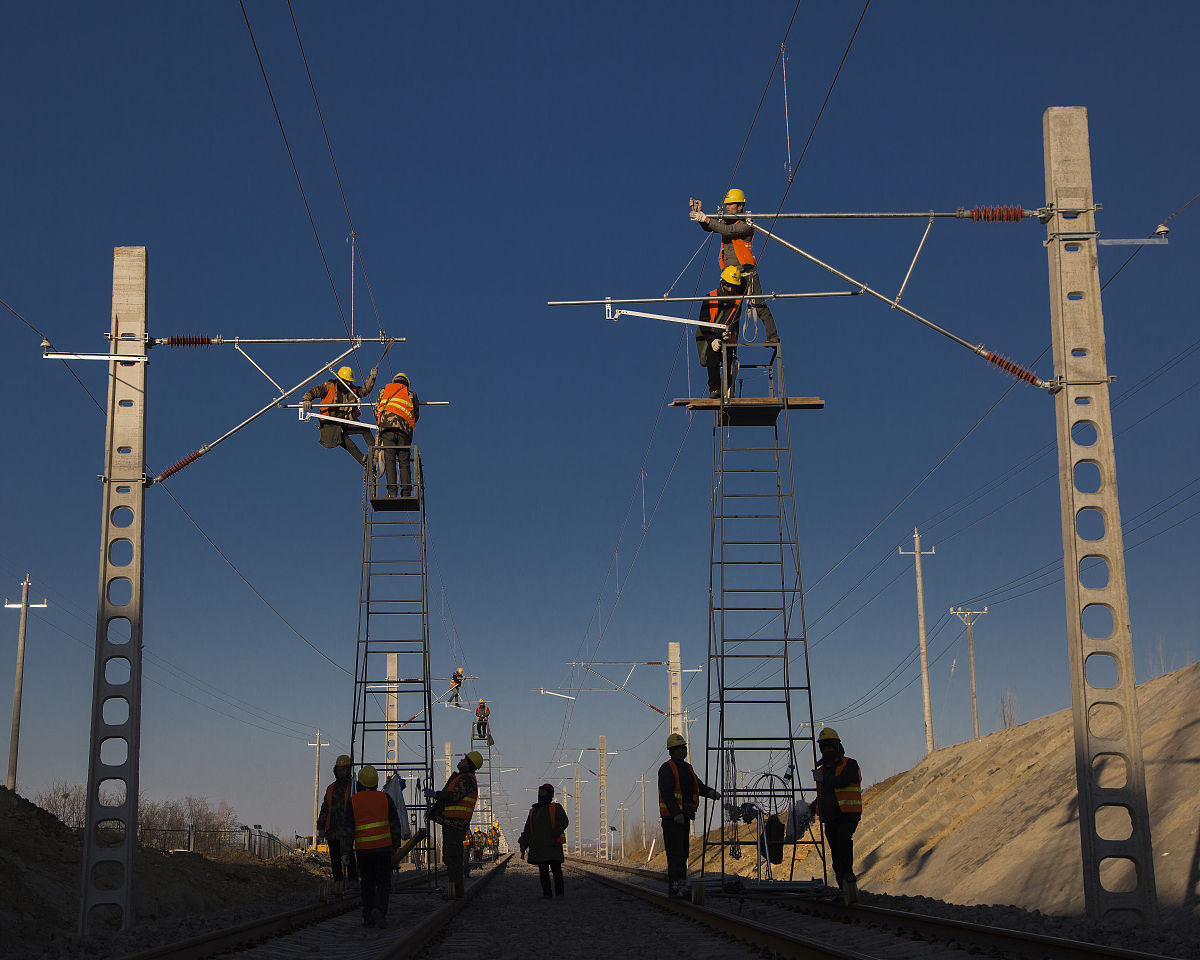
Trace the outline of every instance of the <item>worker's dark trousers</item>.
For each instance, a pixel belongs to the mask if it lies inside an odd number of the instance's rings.
[[[663,842],[667,860],[667,877],[669,887],[673,887],[675,883],[686,879],[687,869],[687,859],[689,854],[691,826],[690,822],[683,825],[676,824],[672,818],[662,818]]]
[[[840,888],[847,879],[856,879],[853,870],[853,835],[860,821],[855,817],[840,816],[824,823],[824,832],[830,848],[832,863],[836,879]]]
[[[453,885],[457,894],[461,896],[464,891],[464,850],[463,841],[465,837],[465,828],[447,823],[443,828],[443,860],[447,869],[448,878]]]
[[[352,881],[357,879],[356,855],[353,849],[348,850],[349,858],[347,867],[344,874],[341,861],[341,857],[343,852],[341,842],[334,839],[328,839],[328,843],[331,862],[333,881],[340,882],[347,878]]]
[[[544,897],[552,897],[555,892],[559,896],[564,896],[564,881],[561,861],[550,861],[537,864],[539,871],[539,877]],[[554,878],[554,888],[552,894],[550,876],[552,870]]]
[[[411,494],[411,454],[412,434],[398,429],[380,429],[379,444],[382,449],[388,496],[396,496],[398,492],[396,465],[399,461],[399,487],[403,487],[405,497]]]
[[[487,730],[488,724],[486,720],[477,720],[476,724],[477,732],[477,739],[486,739],[488,734]]]
[[[383,914],[387,914],[391,871],[391,847],[385,847],[376,849],[360,850],[356,852],[359,864],[360,881],[362,901],[362,912],[364,919],[370,916],[372,909],[379,909]]]
[[[765,334],[767,339],[778,339],[778,331],[770,309],[765,299],[761,298],[762,290],[760,281],[755,269],[748,270],[743,268],[743,276],[745,280],[747,298],[754,307],[763,324]]]
[[[354,440],[354,436],[362,436],[369,453],[374,443],[374,438],[372,433],[369,429],[343,426],[340,446],[347,450],[357,461],[361,465],[366,465],[367,459]]]
[[[727,365],[726,378],[726,387],[732,392],[737,375],[738,367],[736,346],[726,345],[722,351],[714,351],[709,348],[707,365],[708,377],[708,385],[710,393],[721,390],[721,357],[725,356]]]

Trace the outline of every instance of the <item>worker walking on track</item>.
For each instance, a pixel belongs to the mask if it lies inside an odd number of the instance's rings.
[[[480,699],[475,713],[476,719],[476,739],[488,739],[488,719],[490,715],[490,710],[483,699]]]
[[[382,457],[388,497],[410,497],[412,493],[411,462],[411,448],[414,429],[419,416],[419,401],[415,392],[411,390],[408,377],[405,373],[399,373],[381,390],[376,406],[376,416],[379,426],[376,449]],[[399,486],[397,482],[397,461],[399,465]]]
[[[554,788],[550,783],[539,786],[537,801],[530,809],[524,829],[517,842],[524,857],[528,851],[528,863],[538,866],[542,891],[545,898],[564,895],[564,884],[562,866],[565,856],[566,831],[569,821],[564,808],[553,800]],[[553,893],[550,878],[551,870],[554,878]]]
[[[690,843],[691,823],[696,817],[700,796],[720,800],[721,793],[702,783],[692,766],[686,762],[687,746],[684,736],[673,732],[666,741],[669,759],[659,767],[658,778],[659,804],[665,852],[667,859],[668,896],[672,898],[683,896],[687,889],[686,877]]]
[[[731,394],[737,371],[737,350],[739,321],[742,307],[742,299],[733,300],[708,299],[701,304],[699,320],[705,323],[724,324],[724,331],[708,326],[697,326],[696,339],[700,363],[708,369],[709,398],[720,398],[722,383],[721,365],[724,360],[726,386]],[[709,293],[710,297],[739,295],[745,290],[738,266],[730,266],[723,269],[718,287]]]
[[[362,899],[363,926],[385,928],[390,888],[391,862],[393,846],[399,844],[402,827],[396,807],[390,796],[378,789],[378,773],[372,765],[367,764],[361,768],[358,777],[360,788],[351,798],[346,810],[346,826],[353,833],[355,853],[358,858]]]
[[[758,276],[756,259],[752,250],[754,227],[743,219],[736,219],[745,209],[746,197],[742,189],[732,188],[726,194],[724,204],[726,216],[708,217],[701,208],[700,200],[690,200],[691,219],[699,223],[704,230],[721,235],[719,263],[722,270],[732,266],[738,266],[746,283],[746,292],[755,310],[763,323],[765,335],[764,345],[779,345],[779,335],[770,309],[762,295],[761,283]]]
[[[441,791],[426,790],[426,797],[434,801],[428,813],[428,819],[443,826],[443,860],[447,868],[449,883],[444,896],[446,900],[461,899],[464,895],[464,843],[473,811],[478,799],[478,784],[474,773],[482,767],[483,757],[478,751],[470,751],[459,762],[456,774],[449,779]]]
[[[351,758],[346,755],[339,755],[336,760],[333,769],[335,780],[327,786],[317,821],[318,841],[323,833],[328,846],[335,892],[340,895],[344,892],[345,880],[355,881],[358,875],[353,847],[353,834],[346,829],[345,822],[346,806],[353,793],[354,784],[351,778]],[[345,870],[343,868],[343,856],[348,857]]]
[[[846,756],[840,737],[833,728],[826,727],[817,735],[821,756],[814,771],[816,785],[816,797],[809,806],[810,815],[818,815],[822,823],[825,837],[829,844],[835,876],[847,907],[857,902],[857,879],[853,871],[853,835],[861,819],[861,773],[857,761]]]
[[[314,401],[319,401],[318,411],[324,416],[353,421],[361,419],[357,401],[369,394],[373,388],[378,372],[377,368],[372,368],[365,384],[361,386],[355,384],[353,370],[348,366],[343,366],[337,372],[334,379],[326,381],[309,389],[300,399],[303,410],[311,410]],[[367,458],[354,441],[354,435],[362,435],[369,455],[374,442],[372,431],[364,426],[352,426],[325,419],[318,419],[319,439],[322,446],[331,449],[340,446],[347,450],[361,465],[367,465]]]

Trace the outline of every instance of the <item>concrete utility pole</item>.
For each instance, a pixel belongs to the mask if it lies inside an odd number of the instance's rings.
[[[320,768],[321,747],[331,745],[327,742],[322,742],[320,729],[318,728],[316,734],[316,741],[307,743],[311,747],[316,747],[316,755],[314,781],[313,837],[313,845],[315,850],[317,840],[320,799]]]
[[[973,650],[973,623],[980,616],[987,614],[989,608],[985,606],[982,611],[965,610],[961,608],[950,608],[950,612],[956,615],[966,624],[968,631],[968,642],[969,664],[973,725],[973,739],[979,739],[979,733],[974,657]]]
[[[609,859],[609,845],[607,811],[606,737],[600,734],[599,740],[598,795],[600,839],[598,841],[597,858]]]
[[[641,789],[641,814],[642,834],[641,839],[644,847],[647,834],[646,807],[646,779],[644,771],[640,777]]]
[[[679,642],[668,642],[668,734],[683,734],[682,710],[681,655]]]
[[[1055,377],[1060,389],[1055,396],[1068,636],[1085,905],[1093,921],[1132,911],[1148,924],[1156,921],[1158,909],[1134,669],[1109,396],[1087,117],[1084,107],[1050,107],[1043,116],[1045,176],[1048,206],[1047,241]],[[1104,812],[1104,837],[1098,832],[1097,815]],[[1081,564],[1087,564],[1088,583],[1083,582]],[[1108,889],[1100,880],[1104,864]]]
[[[625,839],[624,818],[625,806],[623,800],[619,804],[618,808],[619,812],[620,832],[620,859],[625,860]]]
[[[575,852],[577,856],[582,856],[581,825],[581,805],[580,790],[581,786],[580,775],[580,767],[575,765],[574,772],[574,826]]]
[[[447,783],[453,774],[452,755],[452,741],[445,741],[445,779]]]
[[[22,584],[22,598],[19,604],[10,603],[6,597],[5,607],[11,609],[19,608],[21,611],[19,621],[17,655],[7,780],[7,788],[11,791],[15,791],[21,712],[23,681],[23,667],[28,611],[31,607],[46,608],[49,602],[45,600],[40,604],[30,604],[28,600],[30,583],[30,578],[28,572]]]
[[[914,551],[908,552],[898,548],[901,555],[913,554],[915,560],[919,641],[925,728],[926,750],[927,755],[934,750],[934,740],[929,678],[923,592],[920,535],[914,527]],[[924,555],[933,555],[936,548],[932,548]]]
[[[394,764],[398,762],[398,676],[398,655],[390,652],[386,657],[386,682],[387,692],[385,696],[385,763]]]

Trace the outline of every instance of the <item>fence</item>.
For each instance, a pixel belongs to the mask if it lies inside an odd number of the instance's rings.
[[[294,852],[294,845],[285,843],[276,836],[260,829],[245,827],[230,829],[204,829],[191,826],[177,829],[153,828],[139,829],[139,842],[144,846],[164,851],[186,850],[209,856],[217,856],[224,852],[237,850],[248,852],[259,859],[268,860]]]

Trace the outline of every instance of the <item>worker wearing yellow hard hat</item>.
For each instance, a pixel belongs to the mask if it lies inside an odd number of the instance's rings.
[[[327,785],[316,823],[317,834],[314,840],[314,846],[323,839],[327,843],[335,892],[343,892],[346,878],[353,882],[358,877],[357,864],[353,851],[353,836],[347,832],[345,824],[345,811],[354,788],[351,776],[351,758],[343,753],[337,757],[334,764],[334,781]]]
[[[379,426],[376,451],[383,461],[382,468],[386,478],[388,497],[410,497],[413,493],[411,468],[413,435],[420,413],[419,399],[410,386],[408,375],[402,372],[395,375],[390,383],[381,390],[376,406],[376,415]],[[399,481],[397,481],[397,464],[399,464]]]
[[[475,713],[476,739],[483,740],[487,740],[489,735],[489,725],[490,709],[486,704],[484,700],[480,698]]]
[[[761,284],[757,271],[757,261],[752,249],[755,227],[742,217],[747,202],[745,193],[740,188],[730,188],[724,198],[724,214],[710,217],[702,211],[700,201],[690,200],[690,217],[706,231],[716,233],[722,238],[718,258],[720,266],[723,270],[734,264],[739,267],[745,284],[745,294],[763,324],[765,336],[764,344],[770,346],[779,345],[778,331],[770,309],[762,294]]]
[[[745,288],[741,270],[737,265],[732,264],[723,268],[718,286],[701,305],[696,332],[696,342],[700,362],[708,371],[709,398],[722,397],[722,377],[724,372],[724,388],[727,394],[731,394],[737,370],[737,347],[742,304],[741,296]]]
[[[449,882],[444,895],[447,900],[461,899],[464,895],[464,865],[463,861],[464,843],[473,811],[478,799],[478,783],[474,773],[483,766],[483,756],[477,751],[470,751],[459,761],[456,772],[440,791],[426,790],[425,797],[433,802],[427,814],[429,821],[443,825],[443,861],[446,865]]]
[[[350,366],[340,367],[334,377],[311,388],[301,398],[301,406],[306,411],[311,411],[315,400],[317,404],[317,418],[320,444],[329,450],[340,446],[348,451],[363,467],[370,467],[370,458],[359,449],[353,437],[362,436],[369,454],[375,442],[372,431],[360,423],[360,401],[372,391],[379,370],[373,367],[364,385],[354,383],[354,372]]]
[[[718,801],[722,797],[718,791],[704,784],[692,766],[686,761],[687,747],[685,738],[677,732],[668,736],[666,743],[669,759],[660,766],[658,773],[659,810],[662,820],[662,830],[667,863],[668,896],[674,898],[685,894],[687,887],[686,876],[691,834],[691,822],[695,820],[701,796]]]
[[[855,760],[847,756],[839,734],[832,727],[824,727],[818,734],[817,741],[821,756],[814,771],[816,786],[816,797],[809,805],[809,816],[819,816],[830,848],[833,868],[846,905],[857,902],[857,878],[853,871],[853,835],[861,820],[862,805],[860,768]]]
[[[358,776],[359,790],[352,796],[346,812],[346,824],[353,832],[355,854],[358,860],[362,901],[363,926],[383,928],[387,926],[387,918],[393,845],[398,842],[403,829],[395,802],[387,793],[378,789],[379,777],[374,765],[366,764],[361,767]]]

